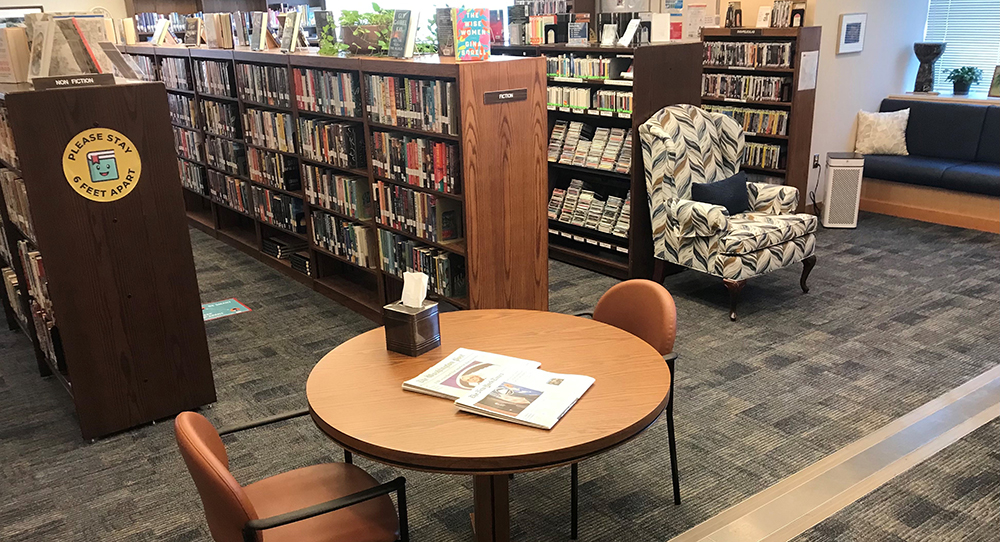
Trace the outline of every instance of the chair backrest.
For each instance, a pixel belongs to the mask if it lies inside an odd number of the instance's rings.
[[[676,308],[671,295],[663,286],[652,281],[643,279],[633,279],[619,283],[608,290],[599,300],[594,310],[592,319],[617,327],[642,339],[652,346],[662,355],[667,355],[673,351],[676,333]]]
[[[181,454],[194,481],[201,499],[212,536],[216,542],[243,542],[242,530],[247,521],[258,518],[256,512],[242,488],[229,471],[227,454],[223,442],[213,425],[202,415],[192,412],[182,412],[175,418],[175,434]]]
[[[724,114],[706,111],[694,105],[683,104],[664,107],[642,124],[639,129],[648,194],[651,198],[655,195],[663,202],[675,198],[690,199],[692,183],[714,182],[735,175],[742,161],[745,140],[742,128],[738,123]]]

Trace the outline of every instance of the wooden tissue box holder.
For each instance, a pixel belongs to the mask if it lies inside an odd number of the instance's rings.
[[[436,302],[425,300],[421,308],[412,308],[397,302],[385,305],[383,317],[387,350],[413,356],[418,356],[441,345],[438,305]]]

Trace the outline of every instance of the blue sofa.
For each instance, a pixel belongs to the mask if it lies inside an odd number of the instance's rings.
[[[906,137],[908,156],[866,155],[863,177],[995,197],[1000,197],[1000,106],[913,100],[886,99],[881,102],[880,111],[887,112],[910,108]]]

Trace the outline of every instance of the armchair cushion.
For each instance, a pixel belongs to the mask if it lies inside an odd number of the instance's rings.
[[[818,222],[815,216],[807,214],[788,214],[778,215],[759,213],[746,213],[730,217],[728,231],[721,237],[718,251],[722,254],[745,254],[785,243],[816,231]]]
[[[778,214],[787,214],[794,213],[798,205],[799,193],[795,187],[782,185],[775,185],[763,183],[747,183],[747,188],[750,210],[755,213]]]
[[[680,238],[707,237],[726,230],[730,227],[726,210],[723,206],[683,199],[674,199],[668,207],[669,211],[667,217],[668,223],[673,231],[671,233],[673,237]]]
[[[725,207],[729,215],[733,216],[750,210],[748,198],[747,179],[745,172],[739,172],[734,175],[719,181],[707,183],[695,183],[691,185],[691,200],[708,203]]]

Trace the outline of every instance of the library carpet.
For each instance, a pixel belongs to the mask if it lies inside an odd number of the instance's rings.
[[[857,230],[823,230],[816,236],[819,262],[810,279],[811,292],[805,296],[798,291],[798,269],[783,270],[748,283],[739,322],[727,321],[727,293],[717,280],[691,271],[668,277],[665,284],[677,301],[679,323],[676,413],[683,505],[672,505],[665,423],[659,420],[632,442],[581,463],[581,540],[667,540],[996,365],[1000,355],[1000,238],[992,235],[864,213]],[[177,452],[171,423],[158,423],[90,443],[81,441],[68,398],[57,383],[39,379],[30,346],[21,333],[1,332],[0,341],[0,540],[210,541],[195,489]],[[229,246],[192,229],[195,259],[204,302],[236,297],[254,311],[207,323],[219,402],[203,411],[217,426],[241,422],[304,406],[304,383],[313,364],[334,346],[374,325]],[[965,494],[980,491],[976,475],[997,470],[946,450],[885,487],[902,480],[900,490],[877,490],[866,498],[885,501],[919,494],[911,484],[944,484],[940,473],[966,472],[967,484],[950,483],[940,497],[899,512],[907,540],[935,540],[946,509],[962,514],[970,538],[996,539],[996,507],[983,507]],[[318,462],[341,460],[340,452],[306,417],[227,437],[231,468],[241,483]],[[471,479],[407,471],[412,539],[436,541],[470,540]],[[517,475],[511,485],[512,536],[516,540],[567,540],[569,529],[569,471],[568,467]],[[615,280],[552,261],[550,308],[561,313],[588,309]],[[360,458],[356,461],[382,481],[397,475],[397,470]],[[992,422],[964,440],[996,442],[998,425]],[[927,513],[939,519],[920,522]]]

